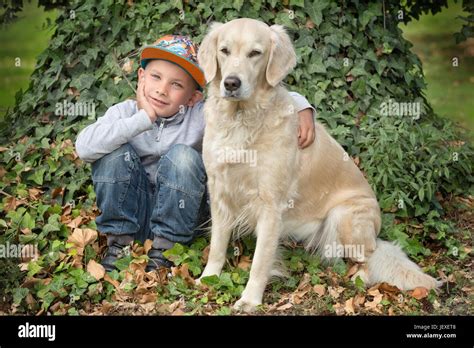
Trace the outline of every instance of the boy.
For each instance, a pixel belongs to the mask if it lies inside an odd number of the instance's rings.
[[[168,35],[159,39],[151,46],[145,47],[141,53],[136,100],[128,100],[110,107],[104,115],[80,132],[76,141],[76,150],[81,159],[92,164],[92,178],[99,208],[101,213],[96,220],[98,230],[107,235],[108,252],[101,263],[107,271],[113,270],[115,261],[122,256],[124,248],[135,240],[153,239],[146,271],[151,271],[159,267],[169,267],[173,264],[163,256],[163,252],[177,243],[190,244],[199,225],[209,219],[209,205],[206,188],[206,175],[201,156],[204,123],[202,91],[205,86],[204,75],[197,62],[197,49],[188,37],[176,35]],[[303,96],[292,93],[298,108],[300,120],[299,143],[302,148],[310,145],[314,139],[314,124],[312,108]]]

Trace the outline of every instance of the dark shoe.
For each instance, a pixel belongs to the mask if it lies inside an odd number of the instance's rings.
[[[167,250],[168,249],[155,249],[153,248],[149,250],[148,254],[149,260],[145,270],[147,272],[153,271],[160,268],[164,267],[166,268],[170,268],[175,265],[174,264],[163,256],[163,252]]]
[[[169,268],[175,265],[163,255],[163,252],[173,247],[174,243],[164,238],[160,237],[155,237],[153,241],[153,247],[149,250],[148,254],[149,260],[147,265],[145,271],[148,272],[158,269],[162,267]]]
[[[131,246],[133,242],[133,235],[108,235],[107,238],[108,249],[105,256],[101,262],[102,265],[107,272],[112,271],[116,269],[115,262],[119,259],[124,257],[127,253],[127,247]]]

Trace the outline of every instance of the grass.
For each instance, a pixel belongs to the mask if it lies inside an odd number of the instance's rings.
[[[18,20],[3,27],[0,33],[0,40],[2,44],[0,48],[0,118],[3,118],[8,108],[15,104],[15,94],[21,89],[25,90],[29,84],[29,78],[36,64],[36,58],[47,46],[50,38],[54,32],[54,26],[46,27],[45,25],[48,17],[54,22],[57,15],[57,11],[51,11],[45,12],[43,8],[39,8],[36,1],[32,2],[25,2],[23,10],[19,15]],[[19,59],[19,66],[16,66]]]
[[[455,43],[453,33],[459,32],[463,22],[455,17],[467,14],[462,11],[461,4],[450,1],[448,7],[434,16],[430,14],[424,15],[417,21],[413,21],[406,25],[400,26],[404,33],[404,37],[415,45],[412,49],[421,59],[427,85],[426,95],[436,113],[443,117],[456,121],[468,131],[470,138],[474,140],[474,100],[473,96],[474,80],[474,38],[458,44]],[[458,57],[458,67],[453,66],[453,57]]]

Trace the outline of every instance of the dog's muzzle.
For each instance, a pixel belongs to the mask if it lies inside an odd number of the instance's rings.
[[[233,92],[234,92],[239,89],[241,85],[241,81],[238,77],[234,76],[228,76],[224,81],[224,86],[226,90],[226,91]]]

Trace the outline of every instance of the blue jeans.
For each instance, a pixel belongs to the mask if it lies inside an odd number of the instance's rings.
[[[200,232],[197,228],[209,219],[210,213],[206,183],[206,174],[201,155],[191,147],[181,144],[173,145],[165,155],[160,158],[156,178],[150,181],[137,153],[131,145],[127,143],[111,153],[94,162],[92,166],[92,177],[98,206],[102,213],[95,220],[100,233],[120,235],[134,235],[134,239],[143,242],[156,236],[164,238],[172,242],[178,242],[182,244],[188,244]]]

